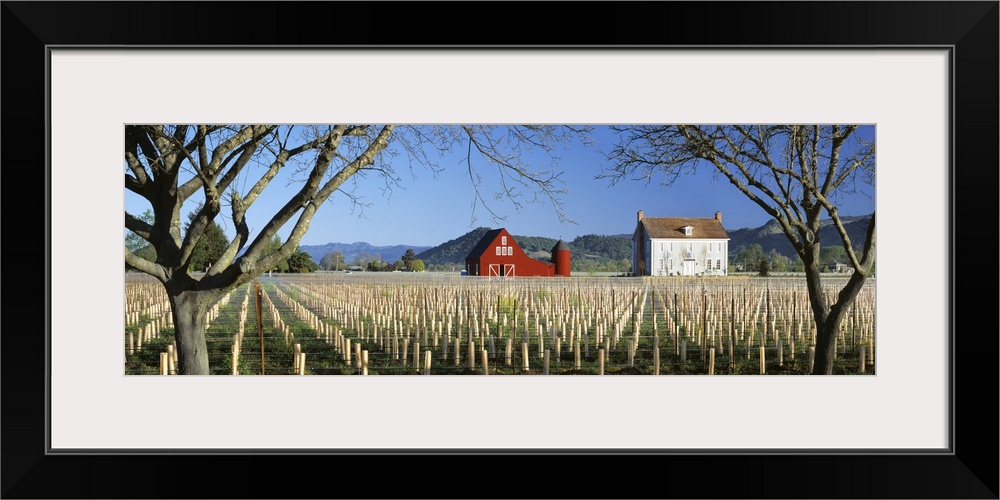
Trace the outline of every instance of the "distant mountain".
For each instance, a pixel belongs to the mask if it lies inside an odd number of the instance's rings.
[[[374,246],[365,242],[356,242],[354,243],[329,243],[321,245],[300,245],[300,248],[311,256],[313,261],[318,263],[326,253],[340,251],[344,256],[345,262],[350,263],[356,260],[359,256],[366,255],[372,257],[379,257],[382,261],[393,262],[400,259],[407,249],[412,249],[416,254],[431,248],[427,246],[407,245]]]
[[[796,257],[796,253],[777,221],[771,219],[765,224],[757,228],[746,228],[735,230],[726,230],[730,237],[729,252],[731,257],[754,244],[760,244],[765,254],[769,253],[772,249],[794,261]],[[841,220],[855,248],[860,248],[864,241],[871,216],[842,216]],[[822,245],[839,245],[841,240],[838,231],[829,219],[821,222],[819,237]]]

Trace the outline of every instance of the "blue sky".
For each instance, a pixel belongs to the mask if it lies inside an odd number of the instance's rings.
[[[625,180],[613,186],[605,179],[595,179],[608,164],[601,151],[612,148],[614,136],[603,127],[598,127],[596,148],[577,145],[554,153],[561,158],[555,169],[562,172],[564,194],[560,195],[564,215],[576,223],[561,222],[551,202],[525,203],[519,212],[509,200],[489,200],[490,208],[499,215],[506,216],[506,221],[494,221],[482,204],[472,208],[475,192],[465,165],[466,150],[462,147],[439,161],[444,170],[435,177],[429,169],[411,168],[403,161],[396,167],[401,183],[387,192],[384,183],[374,176],[356,180],[355,194],[368,204],[363,210],[353,207],[347,195],[335,193],[316,214],[301,245],[317,245],[332,242],[367,242],[374,245],[395,245],[433,246],[458,237],[477,226],[504,227],[514,234],[558,238],[568,241],[585,234],[628,234],[634,229],[637,210],[643,210],[646,216],[713,217],[716,211],[722,211],[724,227],[729,230],[764,225],[770,217],[706,165],[694,175],[681,177],[669,187],[663,187],[656,178],[650,183]],[[280,173],[247,214],[252,238],[282,203],[294,192],[295,182],[286,175]],[[837,201],[841,215],[866,215],[874,210],[874,189],[868,186],[863,192]],[[486,189],[499,189],[499,179],[495,168],[474,159],[473,166],[481,170]],[[138,216],[148,207],[144,200],[125,190],[125,209]],[[183,222],[199,201],[193,198],[183,207]],[[217,221],[231,237],[234,233],[232,223],[220,217]],[[548,167],[549,159],[539,156],[532,162],[539,168]],[[279,233],[284,239],[291,230],[293,219]],[[873,126],[867,132],[874,136]]]

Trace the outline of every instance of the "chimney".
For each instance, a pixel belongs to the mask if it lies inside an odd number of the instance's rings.
[[[643,211],[641,210],[637,212],[637,222],[641,222],[643,218]]]
[[[719,221],[721,224],[722,218],[722,216],[721,211],[717,211],[715,214],[715,219]]]

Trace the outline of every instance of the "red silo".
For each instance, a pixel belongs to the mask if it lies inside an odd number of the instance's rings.
[[[552,256],[551,258],[553,263],[555,263],[555,276],[570,276],[571,271],[570,250],[567,244],[560,239],[551,251]]]

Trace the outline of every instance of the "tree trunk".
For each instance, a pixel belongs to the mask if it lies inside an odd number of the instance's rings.
[[[836,341],[840,322],[842,315],[838,314],[830,314],[827,321],[822,324],[817,324],[817,343],[814,362],[813,375],[832,375],[835,357]]]
[[[824,323],[818,323],[817,340],[817,349],[813,374],[832,375],[834,356],[841,323],[864,284],[866,275],[856,270],[851,277],[848,282],[839,293],[837,302],[830,308]]]
[[[209,375],[209,364],[205,331],[208,307],[211,300],[211,294],[197,291],[182,291],[176,294],[168,293],[173,313],[178,356],[178,373],[184,375]]]
[[[816,346],[813,375],[832,375],[837,335],[837,329],[842,315],[830,314],[834,312],[827,304],[821,282],[821,269],[819,259],[820,254],[819,245],[814,243],[806,247],[800,255],[803,261],[806,276],[809,299],[816,327]]]
[[[812,375],[829,375],[833,374],[836,345],[841,323],[845,314],[850,308],[855,298],[862,288],[866,277],[863,273],[855,272],[844,287],[838,294],[837,300],[833,305],[828,306],[822,289],[820,277],[819,252],[813,252],[803,257],[811,305],[817,330],[816,341],[816,351]]]

